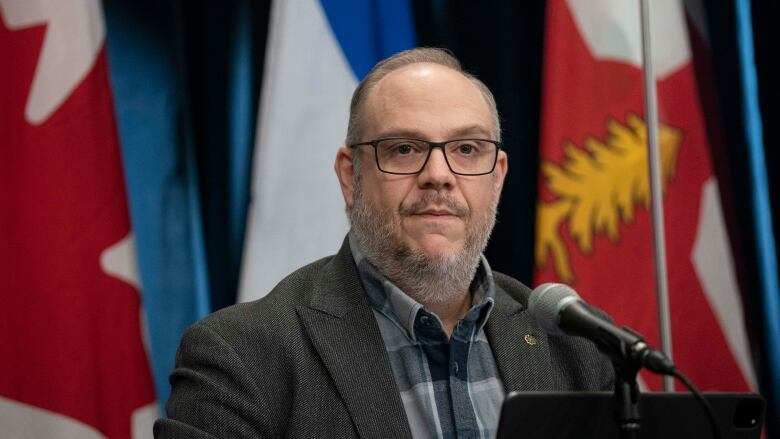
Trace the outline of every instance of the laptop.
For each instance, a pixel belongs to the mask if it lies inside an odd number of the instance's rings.
[[[613,392],[511,392],[503,403],[496,439],[515,439],[620,438],[614,414],[615,399]],[[640,428],[639,439],[660,438],[713,438],[709,421],[703,408],[691,393],[644,392],[639,395]],[[764,421],[765,401],[759,394],[746,393],[704,392],[704,396],[711,405],[723,439],[759,439]]]

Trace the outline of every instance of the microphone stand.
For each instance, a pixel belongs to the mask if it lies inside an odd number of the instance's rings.
[[[619,431],[619,437],[622,439],[637,439],[640,428],[640,418],[638,405],[639,399],[639,390],[636,379],[638,373],[640,368],[631,362],[627,361],[619,362],[613,361],[616,379],[614,392],[616,405],[615,406],[615,419],[618,425]]]

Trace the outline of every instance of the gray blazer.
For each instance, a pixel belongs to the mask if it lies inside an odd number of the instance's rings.
[[[236,305],[214,313],[190,327],[183,335],[171,377],[172,392],[167,404],[168,419],[159,419],[154,426],[155,438],[244,438],[255,437],[326,438],[411,438],[410,430],[379,329],[364,292],[346,240],[339,252],[297,270],[277,285],[267,297],[254,302]],[[508,276],[494,272],[496,283],[496,303],[485,328],[506,390],[611,390],[613,378],[611,366],[589,341],[576,337],[547,336],[532,320],[526,310],[529,288]]]

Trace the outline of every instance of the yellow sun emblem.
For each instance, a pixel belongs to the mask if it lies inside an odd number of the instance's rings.
[[[593,235],[604,234],[613,242],[618,241],[620,220],[630,225],[634,218],[634,206],[640,204],[648,209],[650,198],[646,142],[646,123],[634,114],[628,114],[625,126],[612,118],[607,122],[608,133],[604,142],[592,137],[585,138],[585,148],[580,148],[570,142],[564,144],[565,158],[560,166],[545,160],[540,166],[547,190],[557,198],[549,202],[539,202],[537,208],[535,259],[538,268],[543,269],[547,265],[548,255],[552,256],[554,269],[562,281],[569,283],[575,279],[571,265],[569,255],[560,230],[562,223],[567,220],[569,234],[585,255],[593,251]],[[661,124],[659,139],[661,162],[662,184],[664,193],[669,182],[674,178],[677,158],[682,138],[682,130]]]

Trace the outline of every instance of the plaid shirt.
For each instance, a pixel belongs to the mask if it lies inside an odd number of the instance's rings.
[[[384,276],[364,257],[355,240],[350,236],[350,246],[362,281],[381,332],[390,360],[391,366],[414,438],[490,438],[495,436],[501,407],[505,394],[494,356],[483,329],[494,303],[494,283],[492,273],[484,255],[471,286],[472,307],[458,324],[449,340],[438,317],[408,296]]]

